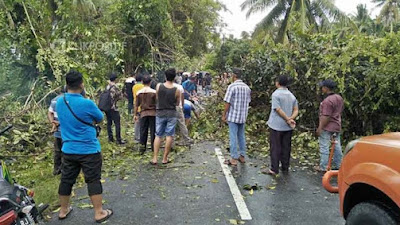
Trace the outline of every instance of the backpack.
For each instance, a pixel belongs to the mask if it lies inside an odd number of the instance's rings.
[[[98,106],[100,110],[106,112],[111,110],[112,106],[112,102],[111,91],[110,91],[113,86],[108,89],[104,90],[100,95]]]

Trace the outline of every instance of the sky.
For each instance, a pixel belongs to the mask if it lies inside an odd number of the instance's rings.
[[[252,15],[250,18],[246,19],[246,13],[244,10],[242,13],[240,6],[245,0],[219,0],[227,7],[230,12],[221,11],[220,14],[223,20],[227,25],[227,27],[223,29],[223,34],[228,35],[232,34],[238,38],[241,36],[242,31],[246,31],[250,33],[254,30],[256,24],[262,20],[267,14],[269,10],[262,13]],[[379,12],[379,11],[371,1],[372,0],[336,0],[335,3],[337,7],[343,11],[348,14],[354,14],[356,11],[356,6],[361,3],[362,4],[367,4],[367,6],[371,13],[371,9],[372,11],[371,15],[374,19]]]

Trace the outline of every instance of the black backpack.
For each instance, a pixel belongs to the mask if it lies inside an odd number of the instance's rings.
[[[99,101],[98,105],[99,109],[105,112],[110,111],[112,107],[112,102],[111,91],[109,90],[115,86],[111,86],[110,88],[103,91],[100,95]]]

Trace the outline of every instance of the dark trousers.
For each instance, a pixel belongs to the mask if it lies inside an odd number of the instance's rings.
[[[54,165],[53,174],[56,175],[60,174],[61,173],[62,161],[62,150],[61,152],[62,146],[62,139],[60,138],[55,138],[54,145],[54,158],[53,156],[54,161]]]
[[[106,112],[107,122],[107,126],[108,138],[111,142],[112,141],[114,140],[113,136],[112,127],[113,123],[115,124],[115,128],[116,136],[117,141],[121,141],[121,132],[120,119],[120,115],[119,111],[111,110]]]
[[[132,98],[130,97],[128,97],[128,114],[131,115],[132,115],[133,111],[132,113],[134,104],[133,102],[134,101],[132,96]]]
[[[89,196],[97,195],[102,194],[103,191],[101,181],[102,159],[101,153],[94,154],[85,155],[69,154],[63,154],[63,163],[61,180],[59,188],[59,195],[66,196],[70,196],[71,194],[72,188],[75,183],[78,176],[81,170],[82,170],[86,182],[88,187],[88,192]]]
[[[288,171],[290,163],[291,147],[291,143],[292,131],[278,131],[271,129],[270,130],[270,150],[271,166],[271,170],[276,173],[278,174],[279,172],[279,163],[281,163],[283,172],[284,171]]]
[[[154,150],[155,129],[156,125],[156,117],[154,116],[145,116],[147,117],[140,118],[140,123],[139,121],[140,127],[140,144],[145,146],[143,147],[146,149],[148,137],[148,132],[150,129],[151,145],[152,150]]]

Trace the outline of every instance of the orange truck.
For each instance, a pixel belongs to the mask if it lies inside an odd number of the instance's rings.
[[[341,167],[339,171],[328,171],[323,178],[323,186],[330,192],[335,193],[339,192],[341,213],[346,220],[346,225],[396,225],[400,224],[400,133],[389,133],[380,135],[371,136],[358,139],[351,142],[347,145]],[[332,186],[331,181],[332,177],[337,177],[338,186]]]

